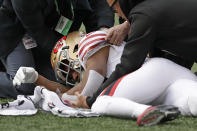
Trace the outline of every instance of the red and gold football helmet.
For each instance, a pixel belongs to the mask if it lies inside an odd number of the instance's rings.
[[[66,86],[72,87],[75,85],[80,82],[82,74],[82,68],[79,61],[77,53],[78,49],[78,45],[80,41],[85,34],[84,32],[76,31],[71,33],[70,33],[66,36],[62,37],[56,44],[52,51],[51,56],[51,63],[56,75],[57,80],[63,84],[68,85]],[[76,75],[77,73],[79,75]],[[75,75],[73,75],[74,73]]]

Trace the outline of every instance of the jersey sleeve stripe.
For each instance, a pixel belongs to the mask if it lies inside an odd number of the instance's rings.
[[[87,37],[86,36],[84,40],[83,38],[79,45],[79,47],[83,45],[84,42],[91,38],[93,38],[99,36],[106,36],[106,34],[94,34],[92,35]]]
[[[79,48],[79,56],[80,56],[85,47],[93,43],[97,44],[98,42],[103,41],[106,39],[104,38],[97,38],[99,39],[95,39],[91,41],[90,41],[84,45],[80,50]]]
[[[88,53],[87,52],[93,49],[99,45],[99,43],[95,45],[88,48],[85,52],[82,57],[82,62],[84,60],[84,56]]]

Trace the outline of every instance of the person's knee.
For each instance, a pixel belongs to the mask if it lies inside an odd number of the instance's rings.
[[[189,110],[192,116],[197,116],[197,96],[189,96],[188,99],[188,104],[187,102]]]
[[[111,97],[109,96],[99,96],[92,106],[91,110],[94,112],[101,114],[106,114],[107,110],[107,108],[110,103],[109,99],[111,99]]]
[[[15,75],[17,71],[21,66],[28,67],[34,67],[35,69],[35,64],[33,56],[31,50],[29,50],[25,49],[24,45],[21,43],[19,43],[17,47],[5,58],[6,68],[7,73],[13,76],[15,76]]]
[[[187,97],[183,97],[183,98],[176,101],[173,105],[179,108],[179,109],[181,113],[181,115],[186,116],[197,116],[197,97],[195,96],[189,96]]]

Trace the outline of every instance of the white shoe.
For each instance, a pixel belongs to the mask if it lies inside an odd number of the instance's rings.
[[[36,104],[40,101],[42,97],[41,96],[41,89],[44,88],[40,86],[36,86],[34,90],[34,95],[30,96],[29,96],[32,100],[34,103],[35,104]]]
[[[21,95],[18,95],[17,98],[17,100],[15,100],[12,102],[8,102],[1,104],[0,105],[0,115],[18,116],[19,115],[33,115],[37,113],[37,109],[35,107],[33,102],[30,97]]]

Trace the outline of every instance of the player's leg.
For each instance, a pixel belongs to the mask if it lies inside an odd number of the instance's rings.
[[[174,63],[166,59],[160,58],[152,58],[145,62],[142,67],[135,71],[125,76],[124,76],[117,81],[113,83],[107,88],[102,92],[102,94],[119,97],[123,97],[136,102],[144,104],[148,104],[160,96],[167,88],[170,84],[176,80],[181,78],[185,78],[189,79],[196,80],[196,76],[190,71],[189,70]]]
[[[171,84],[166,92],[166,94],[163,98],[163,104],[172,105],[178,107],[181,112],[182,115],[189,116],[197,116],[197,93],[196,95],[197,89],[197,82],[195,81],[190,80],[186,79],[181,79],[176,81],[172,84]]]
[[[110,96],[99,96],[96,101],[93,105],[91,109],[92,111],[100,114],[103,115],[118,117],[123,118],[129,118],[136,119],[137,117],[137,121],[138,125],[152,125],[157,124],[163,121],[172,120],[176,118],[179,114],[179,112],[177,108],[173,106],[154,106],[154,107],[142,104],[137,103],[132,101],[125,98]]]
[[[20,42],[16,48],[4,59],[2,59],[6,67],[6,72],[0,72],[0,97],[5,97],[11,98],[9,97],[15,98],[19,94],[33,94],[34,86],[35,88],[34,84],[22,84],[24,85],[14,87],[12,83],[13,78],[15,75],[15,74],[19,68],[19,67],[24,66],[30,67],[34,67],[34,62],[33,57],[30,50],[26,50],[22,42]]]
[[[92,111],[101,113],[101,114],[114,116],[126,118],[136,118],[145,110],[151,106],[139,104],[131,101],[125,98],[109,96],[99,96],[96,101],[93,105],[91,109],[92,109]]]

